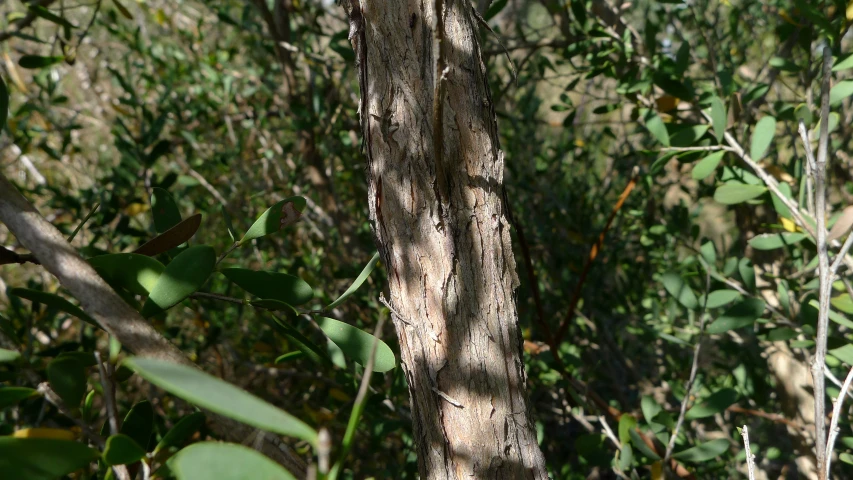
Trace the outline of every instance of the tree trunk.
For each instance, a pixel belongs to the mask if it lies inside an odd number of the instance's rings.
[[[375,239],[388,274],[393,315],[410,393],[421,478],[548,479],[529,412],[514,292],[517,281],[508,224],[503,211],[503,154],[499,148],[497,127],[479,44],[477,19],[468,0],[438,0],[444,5],[443,28],[436,28],[433,1],[387,0],[354,0],[346,6],[352,22],[351,37],[359,61],[362,96],[361,111],[365,153],[368,157],[369,208]],[[435,69],[445,72],[439,91],[443,101],[434,113]],[[441,43],[434,36],[435,30],[444,32]]]

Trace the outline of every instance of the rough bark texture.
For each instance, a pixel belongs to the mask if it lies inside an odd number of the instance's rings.
[[[368,166],[370,215],[376,240],[389,277],[391,305],[410,391],[421,476],[429,479],[454,478],[512,479],[547,478],[544,459],[537,444],[528,406],[514,292],[517,282],[508,226],[502,207],[503,155],[498,146],[497,127],[479,44],[477,21],[469,1],[445,0],[444,63],[447,67],[443,101],[441,162],[437,167],[433,131],[434,74],[437,50],[434,45],[435,5],[430,1],[406,0],[364,0],[354,5],[352,40],[363,67],[362,117]],[[436,172],[443,172],[443,179],[436,179]]]

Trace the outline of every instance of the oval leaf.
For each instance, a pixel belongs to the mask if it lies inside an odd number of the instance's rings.
[[[378,342],[373,370],[377,372],[385,372],[393,369],[396,365],[394,354],[388,345],[370,334],[343,322],[331,318],[319,317],[316,322],[326,335],[343,351],[345,355],[363,366],[367,365],[375,342]]]
[[[714,393],[701,402],[696,404],[688,410],[685,416],[687,420],[699,419],[709,417],[722,412],[737,401],[738,395],[736,390],[728,388]]]
[[[793,245],[803,240],[807,236],[805,233],[789,232],[783,232],[779,233],[769,233],[757,235],[748,241],[749,245],[758,250],[771,250]]]
[[[301,305],[313,299],[313,288],[300,278],[291,275],[265,271],[257,271],[240,268],[225,268],[220,271],[223,275],[246,291],[263,299],[279,300],[290,305]]]
[[[765,304],[762,300],[754,298],[747,298],[736,304],[727,310],[706,328],[706,332],[710,334],[720,334],[732,330],[752,325],[763,313]]]
[[[119,465],[135,463],[144,457],[146,453],[144,449],[137,444],[131,437],[123,434],[119,434],[108,437],[106,444],[102,458],[107,465]]]
[[[60,397],[67,406],[71,408],[75,408],[79,406],[86,393],[87,385],[87,379],[84,366],[74,357],[67,356],[56,358],[47,365],[46,370],[48,380],[51,387]]]
[[[36,438],[18,438],[3,436],[0,440],[0,459],[3,459],[3,477],[11,479],[44,480],[53,480],[85,467],[99,457],[99,452],[79,442],[74,441]]]
[[[168,465],[172,472],[178,480],[250,480],[254,479],[275,480],[296,480],[291,474],[269,458],[256,451],[241,445],[225,443],[207,442],[199,442],[182,450],[168,461]]]
[[[699,161],[694,167],[691,173],[692,178],[696,180],[701,180],[714,173],[715,170],[723,158],[725,151],[720,151],[713,153]]]
[[[111,286],[124,288],[133,293],[141,295],[148,295],[153,289],[165,269],[164,265],[152,257],[136,253],[119,253],[98,256],[89,259],[89,262],[96,270]]]
[[[737,204],[759,197],[767,191],[766,187],[758,185],[750,185],[737,182],[729,182],[718,187],[714,194],[714,200],[722,204],[728,205]]]
[[[128,436],[136,443],[144,449],[148,446],[153,429],[154,423],[154,412],[151,404],[147,399],[134,405],[125,417],[121,425],[120,433]]]
[[[776,128],[776,119],[771,116],[765,116],[757,123],[753,132],[750,150],[750,155],[754,161],[758,161],[764,156],[774,137]]]
[[[206,281],[215,266],[216,256],[212,247],[204,245],[191,246],[179,254],[168,264],[152,290],[141,311],[143,317],[149,317],[172,307],[199,289]]]
[[[14,288],[9,290],[10,294],[35,302],[41,303],[47,306],[69,314],[100,328],[96,322],[81,309],[64,298],[54,294],[42,291],[23,288]]]
[[[53,13],[42,5],[29,5],[28,10],[33,14],[37,16],[61,26],[71,29],[77,28],[77,27],[64,18]]]
[[[692,463],[699,463],[707,461],[721,455],[729,449],[730,444],[728,439],[716,439],[674,454],[673,453],[672,458],[685,462]]]
[[[202,407],[260,429],[305,440],[316,445],[317,433],[305,423],[286,412],[235,386],[192,367],[149,358],[130,358],[123,363],[150,382],[177,396]]]
[[[0,390],[0,409],[15,405],[21,401],[37,394],[37,391],[31,388],[23,387],[2,387]]]
[[[375,267],[379,260],[379,252],[377,252],[371,259],[350,287],[339,297],[325,308],[324,310],[330,310],[340,305],[344,300],[355,292],[367,279]]]
[[[651,110],[645,120],[645,126],[658,142],[665,146],[670,146],[670,138],[666,126],[660,116]]]
[[[168,251],[179,246],[189,240],[197,231],[201,223],[202,214],[196,214],[189,217],[165,232],[148,241],[133,252],[141,255],[154,256]]]
[[[845,99],[853,94],[853,81],[849,80],[839,82],[831,88],[830,93],[830,105],[834,106],[840,103]]]
[[[663,275],[661,280],[665,289],[671,295],[680,303],[685,307],[689,309],[695,309],[698,305],[698,301],[696,296],[692,290],[686,285],[681,276],[672,272],[670,272]]]
[[[719,97],[715,96],[710,100],[711,108],[711,115],[713,128],[715,137],[719,144],[724,136],[727,124],[727,113],[725,105]]]
[[[24,55],[18,60],[18,65],[23,68],[30,69],[35,69],[42,68],[62,62],[64,60],[64,56],[48,56],[28,55]]]
[[[0,348],[0,363],[4,363],[16,361],[20,357],[20,353],[14,350],[4,349]]]
[[[278,202],[269,208],[258,218],[239,242],[241,245],[251,240],[273,233],[277,232],[284,227],[292,224],[298,221],[307,203],[303,197],[295,196]]]
[[[707,298],[707,304],[705,301],[704,294],[699,301],[700,306],[704,304],[709,309],[721,307],[730,303],[740,296],[740,293],[734,290],[723,289],[721,290],[712,291]]]
[[[151,199],[152,213],[155,229],[159,233],[163,233],[177,225],[181,222],[182,218],[176,202],[169,192],[161,188],[154,187],[152,191]]]
[[[202,427],[205,421],[205,415],[201,412],[194,412],[184,417],[175,424],[162,438],[155,448],[154,455],[161,450],[172,447],[180,447]]]

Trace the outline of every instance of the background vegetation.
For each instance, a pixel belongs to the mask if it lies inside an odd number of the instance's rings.
[[[827,188],[831,252],[836,252],[853,224],[851,161],[853,65],[847,33],[853,14],[843,0],[495,1],[477,5],[494,31],[481,30],[507,166],[506,185],[521,285],[517,293],[529,382],[540,441],[554,478],[660,478],[667,474],[712,478],[745,477],[745,454],[738,428],[747,424],[760,478],[800,478],[814,474],[814,409],[808,363],[815,351],[818,287],[814,211],[805,153],[814,147],[797,132],[800,122],[817,140],[822,48],[829,46],[833,60]],[[150,315],[156,328],[206,371],[292,414],[282,426],[254,425],[282,434],[297,454],[312,462],[331,457],[341,478],[415,478],[417,470],[405,377],[386,362],[396,347],[392,328],[385,323],[365,400],[356,399],[374,343],[369,335],[389,312],[380,300],[385,273],[373,258],[358,120],[358,86],[344,11],[330,2],[243,0],[43,0],[2,4],[1,71],[9,92],[9,116],[0,140],[2,171],[85,258],[132,251],[180,222],[179,244],[153,252],[166,271],[209,265],[176,304],[151,306],[157,282],[121,274],[135,269],[101,259],[100,271],[131,303]],[[39,265],[27,262],[16,238],[0,225],[3,264],[0,268],[0,409],[0,466],[23,472],[21,478],[101,478],[117,474],[108,465],[125,465],[129,475],[187,478],[195,453],[262,463],[237,447],[227,452],[185,449],[165,463],[176,450],[211,436],[193,405],[219,411],[186,387],[166,385],[170,375],[140,361],[110,370],[125,354],[74,307],[78,303]],[[851,289],[844,265],[832,292],[827,376],[843,380],[853,362]],[[102,448],[77,452],[64,446],[68,463],[46,467],[33,460],[46,436]],[[853,437],[848,407],[843,408],[832,476],[851,475]],[[269,206],[275,219],[259,235],[234,247]],[[288,285],[281,304],[272,303],[264,285]],[[230,267],[293,275],[243,278]],[[287,204],[303,212],[298,223],[281,214]],[[117,429],[111,430],[108,406],[114,394]],[[332,303],[353,284],[361,287],[340,304]],[[827,394],[836,399],[841,381],[829,382]]]

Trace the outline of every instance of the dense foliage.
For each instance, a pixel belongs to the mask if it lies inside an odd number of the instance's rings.
[[[406,380],[394,358],[396,343],[381,296],[385,284],[367,219],[355,68],[344,11],[331,2],[243,0],[98,0],[80,3],[40,0],[3,3],[1,112],[9,114],[0,140],[2,171],[122,296],[208,374],[134,357],[101,329],[0,224],[0,464],[20,478],[103,478],[122,474],[183,479],[230,478],[229,465],[248,465],[272,478],[289,478],[282,468],[250,448],[276,433],[324,474],[346,478],[414,478],[417,473]],[[521,284],[518,296],[529,388],[540,442],[554,478],[662,478],[664,470],[698,478],[734,478],[747,475],[740,427],[747,425],[757,469],[771,478],[814,475],[814,402],[808,363],[815,353],[819,292],[815,205],[807,152],[817,151],[824,46],[833,54],[830,101],[827,204],[831,262],[853,224],[851,160],[853,63],[847,34],[853,12],[842,0],[639,0],[631,3],[600,0],[498,0],[477,5],[493,31],[481,30],[506,161],[506,189]],[[828,374],[827,401],[837,398],[852,361],[853,298],[845,258],[831,294]],[[267,432],[222,445],[205,425],[206,412],[220,413]],[[832,473],[839,478],[853,471],[849,402],[841,411]]]

